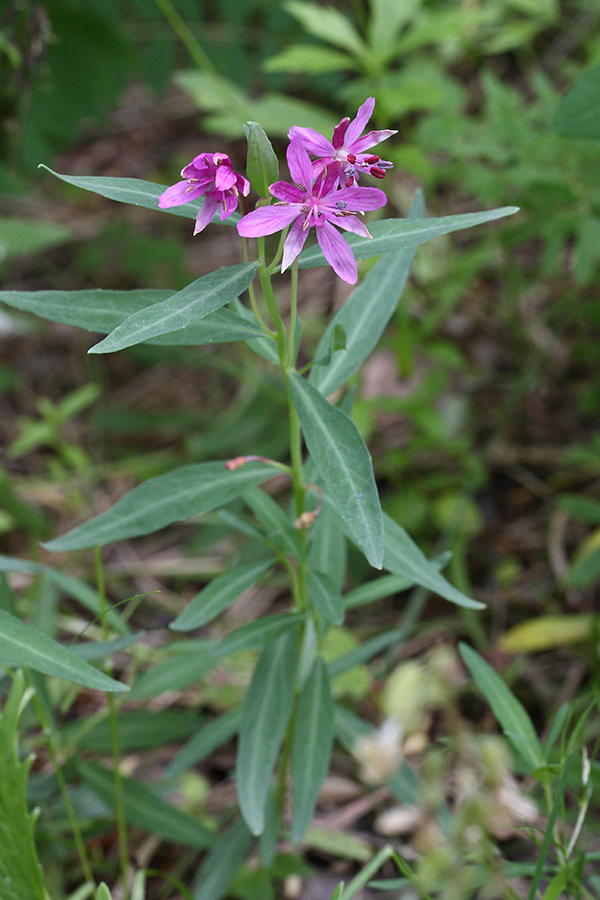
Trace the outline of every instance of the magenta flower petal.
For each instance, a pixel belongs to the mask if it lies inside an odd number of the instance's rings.
[[[386,130],[371,131],[354,141],[352,145],[353,152],[358,155],[371,148],[397,133],[397,130],[385,129]]]
[[[335,150],[343,147],[345,137],[350,121],[349,117],[345,117],[334,129],[332,140],[332,145]]]
[[[234,172],[232,168],[224,165],[217,167],[214,178],[216,190],[225,191],[229,190],[236,185],[237,177],[236,173]]]
[[[320,247],[325,257],[337,275],[349,284],[355,284],[358,278],[356,261],[348,244],[332,224],[326,221],[321,227],[317,228],[317,239]]]
[[[300,253],[308,236],[309,230],[305,225],[305,221],[299,216],[292,226],[284,244],[284,248],[281,271],[283,272],[287,269]]]
[[[227,192],[221,201],[221,208],[220,219],[224,220],[234,212],[238,204],[238,198],[236,194],[232,192]]]
[[[343,215],[331,221],[337,226],[343,230],[349,231],[366,238],[371,238],[371,235],[361,219],[355,215]]]
[[[279,181],[269,186],[269,192],[276,198],[287,203],[303,203],[305,199],[305,193],[296,186],[283,181]]]
[[[194,230],[194,235],[200,233],[212,220],[218,208],[218,202],[216,198],[212,196],[206,196],[205,200],[196,217],[196,222]]]
[[[301,209],[300,204],[294,204],[282,205],[277,204],[265,207],[260,207],[244,216],[236,225],[238,232],[241,236],[250,237],[264,236],[275,233],[284,229],[296,218],[300,215]]]
[[[299,142],[293,141],[287,148],[286,156],[293,182],[309,193],[312,186],[313,180],[313,167],[309,157],[308,153]]]
[[[310,153],[319,156],[331,156],[335,154],[335,150],[334,145],[323,136],[315,130],[309,127],[292,126],[288,134],[289,142],[299,142]]]
[[[387,200],[386,194],[380,189],[367,187],[354,186],[347,188],[342,188],[337,192],[330,194],[329,198],[338,209],[340,202],[345,203],[348,209],[353,212],[372,210],[378,209],[382,207],[386,204]]]
[[[203,194],[202,190],[195,185],[191,185],[186,181],[181,181],[167,188],[160,196],[158,200],[159,207],[163,209],[181,205],[195,199]]]
[[[351,121],[346,132],[344,144],[347,148],[355,142],[372,116],[375,104],[375,99],[370,96],[359,108],[356,117]]]

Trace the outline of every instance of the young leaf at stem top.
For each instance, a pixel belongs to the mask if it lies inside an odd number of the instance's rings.
[[[269,197],[269,185],[279,180],[279,166],[277,158],[270,141],[262,127],[257,122],[248,122],[245,127],[248,141],[247,164],[246,172],[253,190],[262,198]]]

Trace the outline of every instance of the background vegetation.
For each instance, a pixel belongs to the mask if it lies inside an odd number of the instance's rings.
[[[242,168],[245,152],[242,122],[258,120],[281,150],[290,124],[309,124],[327,133],[368,96],[376,97],[377,126],[399,129],[383,153],[395,163],[386,185],[392,205],[406,214],[416,187],[423,187],[429,215],[440,216],[515,203],[520,215],[430,242],[418,250],[408,288],[380,346],[357,380],[353,416],[371,449],[385,508],[431,556],[452,552],[445,574],[457,588],[487,604],[483,613],[453,608],[421,587],[398,593],[394,585],[370,607],[357,600],[342,627],[331,629],[331,660],[356,652],[356,665],[337,675],[334,696],[347,709],[345,751],[337,750],[313,827],[301,846],[255,847],[233,821],[233,718],[257,655],[248,650],[203,674],[198,648],[173,636],[167,626],[232,553],[223,518],[214,517],[106,548],[106,594],[111,604],[124,604],[124,617],[100,624],[92,554],[48,554],[40,544],[107,507],[137,482],[181,464],[252,453],[281,458],[287,441],[278,386],[240,344],[191,348],[139,346],[111,357],[86,356],[90,335],[3,308],[1,316],[0,609],[67,643],[79,637],[116,641],[106,671],[134,684],[116,716],[137,898],[218,897],[328,897],[391,841],[406,863],[387,858],[368,890],[385,897],[594,897],[600,892],[598,799],[600,503],[599,460],[600,190],[599,141],[560,133],[558,100],[600,57],[598,0],[378,0],[330,3],[260,0],[12,0],[0,10],[0,276],[5,290],[177,288],[236,258],[232,235],[215,229],[194,240],[187,220],[121,207],[50,178],[37,164],[75,175],[128,176],[169,184],[197,152],[222,149]],[[117,883],[119,855],[112,783],[99,763],[113,752],[105,696],[34,672],[27,679],[37,692],[19,719],[21,756],[36,752],[18,825],[40,806],[35,832],[45,887],[54,900],[68,897],[87,878],[70,827],[63,778],[97,882]],[[5,813],[25,789],[24,767],[12,754],[21,685],[5,701],[0,738],[0,784],[19,785],[0,802]],[[313,269],[304,338],[317,342],[328,317],[347,295],[331,273]],[[276,585],[232,608],[197,637],[214,641],[264,611],[279,611]],[[370,577],[365,561],[350,551],[348,593]],[[399,629],[395,643],[361,654],[374,634]],[[401,752],[421,778],[419,784],[398,784]],[[225,718],[231,729],[209,739],[200,727]],[[477,648],[477,658],[457,651],[459,640]],[[13,661],[0,641],[0,662],[9,670]],[[22,859],[34,852],[23,828]],[[365,721],[381,730],[361,735]],[[388,722],[402,722],[402,739]]]

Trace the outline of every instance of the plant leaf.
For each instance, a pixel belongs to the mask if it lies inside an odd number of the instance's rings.
[[[248,288],[258,267],[258,263],[253,261],[213,271],[188,285],[184,289],[162,302],[157,303],[130,316],[110,334],[87,352],[93,353],[113,352],[171,332],[180,330],[211,313],[235,299]]]
[[[131,824],[174,843],[201,849],[209,847],[214,843],[215,837],[197,818],[182,811],[165,802],[153,790],[130,778],[122,777],[123,803],[126,820]],[[77,768],[82,778],[104,803],[113,810],[115,806],[114,774],[99,765],[77,760]]]
[[[415,247],[388,254],[378,261],[333,317],[322,336],[314,357],[319,359],[326,354],[336,328],[341,325],[345,332],[346,338],[345,348],[332,354],[327,366],[316,364],[311,371],[308,382],[326,396],[338,389],[354,372],[358,370],[377,344],[397,306],[405,287],[416,249]],[[424,207],[422,191],[417,191],[406,221],[423,216]]]
[[[583,73],[566,95],[562,98],[557,107],[555,117],[555,129],[560,133],[573,138],[600,139],[600,62]]]
[[[239,870],[252,840],[252,836],[243,820],[238,820],[216,841],[202,862],[196,876],[196,885],[193,896],[195,900],[220,900],[226,894],[229,887]]]
[[[519,207],[504,207],[494,210],[436,218],[418,220],[404,219],[386,219],[369,224],[371,239],[354,235],[344,236],[357,260],[368,258],[388,252],[402,250],[419,245],[440,235],[467,228],[519,212]],[[299,268],[309,268],[328,264],[317,244],[302,252],[298,258]]]
[[[428,560],[402,527],[384,513],[385,533],[385,553],[383,563],[383,567],[393,574],[405,577],[414,583],[425,587],[453,603],[466,608],[477,609],[485,608],[485,604],[468,597],[456,588],[442,576],[437,567]]]
[[[366,48],[362,39],[354,27],[350,19],[332,6],[324,6],[320,4],[292,0],[284,5],[286,10],[299,20],[306,30],[315,37],[335,46],[339,46],[357,56],[361,56]]]
[[[266,198],[270,197],[268,189],[270,185],[279,180],[279,167],[278,160],[271,143],[267,135],[260,124],[251,121],[247,123],[248,135],[247,169],[246,173],[252,187],[259,197]]]
[[[271,783],[271,779],[293,706],[297,654],[295,633],[291,632],[265,648],[259,660],[243,704],[243,718],[239,736],[236,772],[237,793],[242,814],[253,835],[261,834],[265,826],[265,807]]]
[[[103,605],[100,600],[98,593],[91,588],[87,584],[52,567],[10,557],[0,556],[0,571],[10,571],[25,572],[31,574],[41,574],[57,588],[80,603],[88,610],[99,616]],[[106,619],[109,624],[122,634],[128,634],[129,629],[115,608],[110,607],[106,612]]]
[[[528,653],[560,647],[573,643],[592,639],[592,615],[579,614],[566,616],[539,616],[514,626],[504,633],[500,639],[499,646],[503,652],[514,653]]]
[[[226,470],[224,462],[208,462],[181,467],[171,472],[148,480],[129,492],[112,507],[94,518],[44,545],[47,549],[57,552],[95,546],[154,532],[172,523],[201,515],[226,504],[241,494],[252,484],[257,484],[272,476],[273,472],[261,464],[250,463],[235,471]]]
[[[315,605],[323,617],[329,622],[335,625],[341,625],[344,619],[345,611],[344,601],[340,591],[335,583],[324,573],[309,570],[307,581],[308,590],[310,599]]]
[[[240,627],[218,642],[209,654],[221,658],[244,650],[262,648],[267,643],[285,634],[291,629],[296,627],[303,617],[301,613],[285,613],[269,616],[264,616],[257,620]]]
[[[134,178],[83,176],[72,176],[59,173],[42,164],[38,168],[44,169],[63,181],[72,185],[100,195],[108,199],[183,217],[195,219],[198,212],[202,205],[202,201],[191,201],[180,206],[161,209],[158,205],[158,200],[161,194],[166,190],[167,186]],[[234,225],[240,218],[239,214],[233,213],[225,220],[220,220],[220,212],[216,212],[213,222]]]
[[[184,647],[173,645],[179,651],[170,653],[168,658],[145,670],[134,683],[130,695],[131,699],[140,699],[156,696],[170,690],[182,690],[196,682],[216,665],[218,657],[210,654],[211,650],[218,646],[217,642],[205,640],[187,641]]]
[[[14,680],[3,710],[0,714],[0,879],[2,900],[48,900],[43,881],[43,875],[36,849],[34,836],[35,814],[29,812],[27,804],[27,780],[33,757],[21,762],[18,756],[18,720],[24,692],[24,681],[19,673]]]
[[[180,615],[168,626],[175,631],[188,631],[200,627],[213,619],[264,575],[273,565],[274,559],[270,559],[235,567],[215,578],[198,594],[194,597]]]
[[[356,426],[348,416],[330,403],[313,387],[294,373],[288,376],[293,400],[300,422],[308,450],[339,513],[349,529],[353,539],[374,567],[381,568],[383,560],[383,519],[370,456]]]
[[[327,668],[322,659],[318,657],[300,693],[294,724],[292,747],[291,773],[293,797],[293,812],[292,839],[295,843],[301,840],[311,821],[322,784],[328,772],[333,745],[334,729],[334,709]]]
[[[0,656],[5,664],[13,666],[28,666],[36,671],[94,689],[111,692],[121,692],[130,690],[127,686],[115,680],[81,660],[73,653],[65,647],[52,639],[46,634],[5,611],[0,610]]]
[[[0,301],[11,308],[33,313],[42,318],[100,333],[110,333],[132,315],[162,302],[173,296],[173,292],[166,290],[134,290],[130,291],[93,289],[78,291],[0,291]],[[250,319],[245,319],[228,309],[218,309],[202,320],[196,321],[181,329],[149,339],[148,343],[159,345],[182,345],[195,346],[204,344],[244,340],[263,337],[262,328]]]
[[[520,702],[490,665],[468,645],[460,642],[459,651],[479,689],[491,707],[496,718],[518,754],[532,771],[546,764],[542,748],[528,713]]]
[[[215,750],[230,740],[238,732],[242,719],[242,712],[241,707],[237,707],[203,725],[181,750],[175,756],[169,765],[165,773],[165,779],[173,778],[205,759]]]

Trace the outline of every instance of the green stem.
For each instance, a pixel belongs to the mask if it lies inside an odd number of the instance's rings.
[[[264,261],[264,238],[259,238],[259,258],[260,262],[259,273],[259,278],[267,306],[277,332],[277,338],[279,357],[282,367],[285,367],[287,337],[285,327],[277,305],[272,286],[270,275]]]
[[[93,883],[94,878],[90,862],[75,811],[72,803],[59,759],[59,752],[52,729],[46,717],[43,705],[38,696],[37,692],[33,692],[33,702],[37,716],[43,731],[46,744],[54,769],[59,788],[65,807],[67,815],[86,882]]]
[[[251,283],[248,289],[251,307],[257,321],[267,337],[277,339],[277,332],[269,328],[265,322],[260,311],[253,282]],[[243,236],[243,256],[245,262],[249,261],[248,242],[247,238]]]
[[[287,365],[294,368],[296,364],[295,341],[295,335],[297,316],[298,273],[298,263],[296,258],[292,264],[291,275],[290,321],[288,340]]]
[[[115,803],[117,826],[119,865],[121,873],[122,886],[125,898],[129,898],[129,854],[127,828],[125,814],[123,786],[120,768],[120,751],[117,721],[117,707],[115,697],[111,692],[107,696],[109,725],[115,796]],[[100,549],[97,545],[94,549],[95,570],[97,587],[100,604],[100,616],[104,641],[108,636],[108,625],[106,617],[107,603],[105,581]]]

